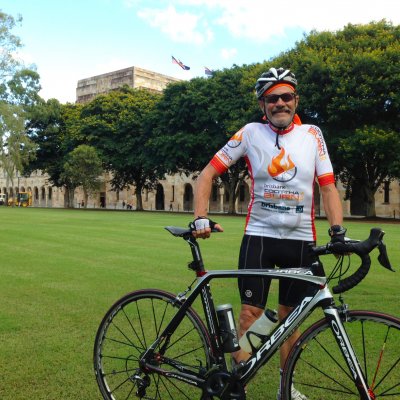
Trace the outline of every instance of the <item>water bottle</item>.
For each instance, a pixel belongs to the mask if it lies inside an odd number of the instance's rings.
[[[253,348],[256,349],[261,345],[261,341],[263,336],[267,336],[278,324],[278,320],[277,313],[275,310],[266,309],[262,315],[253,323],[243,335],[240,339],[239,344],[241,349],[249,353],[253,353]]]
[[[216,309],[219,325],[221,340],[224,352],[229,353],[239,350],[239,344],[237,332],[233,313],[232,304],[222,304],[224,305],[217,306]]]

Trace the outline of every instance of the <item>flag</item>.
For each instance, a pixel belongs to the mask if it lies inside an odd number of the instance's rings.
[[[210,70],[208,67],[204,67],[205,69],[205,74],[209,76],[212,76],[214,71]]]
[[[185,65],[179,60],[175,58],[172,55],[172,63],[174,63],[178,65],[183,69],[186,70],[190,70],[190,67]]]

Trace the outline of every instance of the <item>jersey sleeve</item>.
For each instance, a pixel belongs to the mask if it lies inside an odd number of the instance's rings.
[[[316,126],[310,126],[308,132],[314,136],[316,143],[316,175],[320,186],[324,186],[330,184],[335,183],[335,179],[332,165],[330,159],[325,141],[322,133],[320,129]]]
[[[215,154],[210,163],[221,175],[228,170],[230,166],[234,164],[242,157],[246,154],[246,140],[245,127],[234,134],[225,145]]]

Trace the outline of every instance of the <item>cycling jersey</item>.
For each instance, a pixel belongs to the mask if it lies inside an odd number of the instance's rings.
[[[314,184],[316,177],[320,186],[327,185],[335,182],[332,166],[322,133],[318,127],[311,125],[292,125],[288,130],[280,132],[278,138],[276,133],[268,124],[250,123],[237,132],[222,149],[218,151],[211,161],[214,168],[222,174],[241,157],[245,157],[251,181],[250,198],[244,234],[309,241],[316,241],[316,236],[314,222]]]

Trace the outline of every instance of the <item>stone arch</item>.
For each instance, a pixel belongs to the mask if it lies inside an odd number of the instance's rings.
[[[246,182],[242,182],[239,186],[239,190],[237,200],[237,212],[242,213],[248,212],[247,211],[247,207],[249,203],[250,199],[250,190],[249,186]]]
[[[183,205],[184,212],[185,211],[192,211],[193,209],[193,188],[191,184],[187,183],[184,186]]]
[[[219,185],[217,183],[213,182],[209,201],[209,211],[212,212],[219,212],[220,210],[221,204],[221,193]]]
[[[33,189],[33,202],[35,206],[39,205],[39,190],[37,186],[36,185]]]
[[[165,210],[165,197],[164,190],[163,186],[159,183],[156,188],[155,205],[156,210]]]

